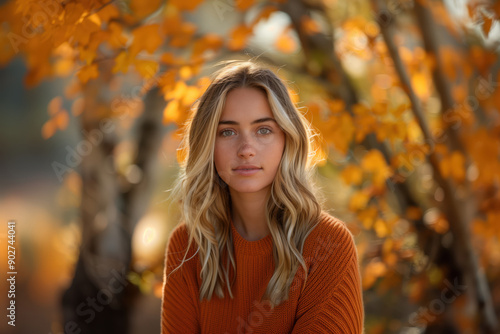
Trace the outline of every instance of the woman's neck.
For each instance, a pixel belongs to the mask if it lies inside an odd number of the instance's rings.
[[[231,194],[231,198],[232,208],[231,208],[233,224],[242,237],[249,241],[257,241],[267,236],[270,232],[266,220],[266,210],[267,196],[263,196],[257,193],[246,193],[242,194]]]

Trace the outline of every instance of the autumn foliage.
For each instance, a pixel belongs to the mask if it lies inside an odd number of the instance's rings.
[[[282,70],[278,72],[288,83],[295,103],[322,134],[316,154],[324,175],[342,180],[337,191],[344,193],[341,212],[356,234],[365,294],[381,300],[395,300],[430,309],[429,304],[456,277],[467,284],[471,295],[461,294],[456,301],[444,305],[456,327],[476,332],[481,322],[491,329],[499,324],[478,307],[473,291],[487,287],[490,311],[500,306],[500,119],[500,76],[497,52],[499,5],[470,0],[464,7],[464,14],[456,18],[444,2],[425,0],[352,3],[333,1],[287,1],[161,0],[102,1],[19,0],[6,2],[0,10],[0,64],[5,66],[16,57],[23,57],[27,70],[24,82],[28,89],[52,77],[67,77],[70,84],[47,105],[47,120],[40,135],[47,140],[66,128],[70,117],[119,118],[126,113],[130,122],[145,112],[141,100],[151,87],[158,87],[164,100],[163,125],[182,125],[189,115],[189,110],[208,85],[209,64],[222,59],[248,57],[256,47],[259,27],[266,27],[274,36],[272,51],[263,52],[262,61]],[[443,310],[426,315],[414,312],[402,316],[384,312],[367,302],[367,333],[387,332],[392,318],[392,327],[416,326],[430,328],[441,321]],[[85,109],[86,89],[93,85],[105,86],[113,95],[103,105]],[[137,94],[121,104],[127,80],[138,82]],[[470,272],[474,268],[486,274],[481,278]],[[288,16],[288,20],[272,20],[280,15]],[[435,31],[429,36],[427,24]],[[63,103],[72,103],[66,111]]]

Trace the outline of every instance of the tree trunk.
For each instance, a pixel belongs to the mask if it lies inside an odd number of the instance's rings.
[[[119,139],[117,133],[118,121],[113,109],[123,103],[133,103],[127,99],[115,100],[111,103],[106,103],[105,91],[107,75],[102,75],[97,79],[89,82],[84,89],[85,107],[80,119],[82,128],[90,137],[101,138],[99,142],[95,141],[90,152],[81,158],[80,172],[82,180],[82,197],[81,208],[82,238],[79,255],[72,283],[62,296],[63,324],[64,331],[69,333],[124,334],[128,333],[130,313],[135,300],[139,297],[139,289],[128,281],[127,276],[131,270],[132,252],[131,240],[135,226],[147,207],[152,186],[152,171],[163,134],[162,117],[164,102],[156,87],[148,91],[145,100],[145,110],[138,122],[137,152],[133,166],[138,177],[131,181],[125,176],[118,174],[115,165],[113,151]],[[110,71],[110,64],[101,64],[100,72]],[[96,113],[105,105],[109,111],[104,115]],[[121,118],[132,116],[122,114]]]

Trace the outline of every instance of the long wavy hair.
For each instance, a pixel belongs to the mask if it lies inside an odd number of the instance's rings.
[[[285,83],[271,70],[252,61],[226,61],[224,67],[218,70],[212,75],[211,82],[202,96],[193,106],[191,115],[184,125],[181,143],[178,150],[182,151],[180,165],[180,174],[172,189],[173,202],[180,204],[181,220],[185,222],[189,237],[189,242],[182,262],[172,273],[183,264],[193,241],[198,245],[197,251],[201,264],[200,302],[204,299],[210,300],[215,292],[219,298],[224,298],[225,285],[230,296],[234,298],[231,288],[234,282],[229,282],[229,265],[236,271],[231,230],[231,199],[227,184],[221,179],[216,170],[214,160],[214,150],[217,127],[223,110],[227,94],[234,88],[256,88],[262,90],[266,95],[273,114],[278,124],[285,134],[285,148],[266,205],[266,219],[273,241],[273,253],[275,269],[262,298],[267,300],[273,308],[289,298],[290,286],[300,264],[303,268],[305,275],[304,286],[307,279],[307,268],[302,253],[306,238],[320,220],[322,209],[318,188],[313,181],[315,162],[314,136],[319,135],[300,111],[295,106]],[[226,264],[222,263],[224,258],[223,253],[227,259]]]

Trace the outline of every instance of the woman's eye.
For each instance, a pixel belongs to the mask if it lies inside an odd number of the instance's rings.
[[[225,134],[229,132],[230,133],[234,131],[231,130],[225,129],[227,130],[222,130],[220,133],[220,134],[223,138],[224,137],[230,136]]]
[[[273,132],[269,129],[267,128],[260,128],[262,129],[259,129],[259,131],[264,130],[266,131],[262,134],[269,134]]]

